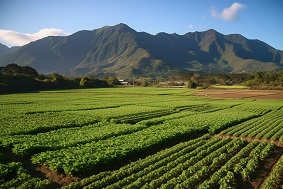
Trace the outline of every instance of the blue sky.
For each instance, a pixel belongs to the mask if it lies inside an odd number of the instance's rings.
[[[93,30],[108,25],[112,26],[121,23],[125,23],[137,31],[144,31],[151,34],[155,34],[161,32],[183,34],[196,31],[204,31],[210,29],[214,29],[223,34],[232,34],[237,33],[242,35],[249,39],[258,39],[265,42],[277,49],[283,50],[283,0],[185,0],[81,0],[0,0],[0,43],[4,44],[8,46],[22,45],[34,40],[50,35],[69,35],[80,30]]]

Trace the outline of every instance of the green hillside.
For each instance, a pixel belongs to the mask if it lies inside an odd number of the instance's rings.
[[[107,26],[90,31],[80,31],[69,36],[63,37],[47,37],[25,45],[15,52],[7,55],[0,58],[0,67],[13,63],[24,66],[31,66],[41,73],[45,73],[55,72],[72,76],[86,75],[101,76],[107,76],[111,75],[121,78],[131,78],[133,74],[137,76],[149,76],[151,77],[162,76],[177,72],[188,72],[217,73],[240,72],[271,71],[283,70],[283,52],[275,49],[262,41],[256,40],[250,40],[238,34],[224,35],[212,29],[202,32],[195,32],[182,35],[174,34],[160,33],[153,35],[143,32],[138,32],[124,24],[119,24],[114,26]]]

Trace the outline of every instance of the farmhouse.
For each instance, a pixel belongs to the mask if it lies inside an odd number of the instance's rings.
[[[131,84],[127,81],[123,80],[119,80],[119,83],[123,85],[128,85]]]

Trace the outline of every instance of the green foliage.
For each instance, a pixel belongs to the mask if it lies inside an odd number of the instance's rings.
[[[281,156],[275,165],[268,177],[264,182],[262,186],[262,189],[269,189],[280,188],[280,185],[282,185],[282,180],[283,164],[283,155],[281,155]]]
[[[44,91],[37,93],[30,93],[1,95],[0,102],[1,117],[0,122],[0,144],[18,155],[25,155],[31,158],[34,164],[43,164],[53,170],[72,175],[95,172],[92,176],[87,177],[64,188],[165,188],[237,188],[237,182],[249,182],[255,172],[259,171],[260,167],[271,155],[278,148],[269,143],[257,142],[249,142],[238,139],[226,139],[209,135],[214,133],[227,134],[234,136],[249,135],[264,138],[269,141],[273,138],[279,140],[282,135],[282,102],[278,100],[225,99],[213,99],[190,96],[195,91],[184,88],[161,88],[139,87],[131,88],[118,87],[114,88],[87,89]],[[10,184],[25,180],[21,188],[35,188],[40,185],[44,188],[47,181],[32,177],[26,173],[19,176],[18,171],[22,169],[14,165],[6,158],[0,154],[0,160],[3,165],[0,169],[2,177],[13,176],[12,182],[4,182],[0,179],[1,188],[20,187]],[[100,172],[103,167],[115,167],[125,162],[125,165],[117,169]],[[172,147],[159,151],[158,149],[168,145]],[[127,163],[133,157],[138,160]],[[61,76],[53,75],[55,79]]]
[[[253,74],[253,78],[249,80],[245,81],[245,85],[254,88],[274,88],[278,87],[282,88],[283,84],[283,72],[281,71],[277,72],[256,72]]]
[[[121,84],[120,83],[119,80],[115,77],[110,77],[106,78],[106,80],[108,84],[108,85],[112,86]]]
[[[193,89],[197,88],[197,84],[192,81],[193,80],[188,80],[186,85],[187,87],[188,88]]]
[[[277,72],[264,72],[246,73],[242,73],[220,74],[216,74],[212,73],[208,74],[192,73],[183,73],[175,76],[176,81],[177,80],[181,80],[185,79],[189,82],[187,82],[187,87],[190,88],[194,88],[197,86],[207,86],[205,87],[216,85],[242,85],[253,88],[282,88],[283,84],[283,74],[282,70]]]
[[[82,77],[84,78],[81,78],[79,85],[82,88],[96,88],[108,86],[107,82],[103,80],[96,79],[87,77]]]
[[[262,116],[245,122],[240,124],[236,127],[232,127],[225,130],[221,131],[221,134],[223,134],[235,136],[248,137],[261,139],[270,140],[270,139],[275,141],[278,140],[282,141],[283,139],[282,135],[283,133],[282,125],[283,127],[282,109],[278,110],[274,110],[270,112],[265,114]]]
[[[4,146],[13,146],[13,152],[18,155],[30,156],[36,153],[48,150],[55,150],[87,143],[94,141],[97,141],[109,138],[115,136],[123,135],[132,133],[143,129],[148,126],[140,125],[135,126],[131,125],[121,124],[101,123],[97,123],[99,124],[90,125],[79,128],[68,128],[60,129],[45,133],[40,133],[36,135],[22,135],[2,137],[1,141]]]
[[[29,91],[47,90],[54,89],[69,89],[82,87],[85,88],[89,88],[106,87],[110,86],[106,81],[97,79],[93,79],[85,77],[78,81],[79,78],[73,78],[75,79],[67,78],[63,77],[63,76],[56,73],[53,73],[48,76],[39,75],[36,70],[28,66],[24,67],[19,66],[15,64],[10,64],[5,67],[0,68],[0,93],[13,93]],[[112,78],[112,84],[114,81]]]
[[[6,189],[15,188],[20,188],[24,189],[28,188],[41,189],[46,188],[50,183],[50,181],[46,179],[44,180],[37,178],[33,177],[27,173],[27,171],[23,168],[21,163],[17,162],[14,162],[6,163],[0,160],[0,188]]]
[[[39,75],[36,70],[30,67],[26,66],[22,67],[17,65],[18,64],[9,64],[5,67],[1,68],[1,74],[10,75],[24,75],[26,76],[35,78],[36,77]]]
[[[257,152],[266,147],[267,143],[250,143],[237,139],[229,139],[211,138],[207,135],[187,142],[181,143],[165,150],[159,152],[153,155],[124,166],[117,170],[107,172],[103,172],[69,185],[64,189],[73,188],[122,188],[126,187],[131,188],[144,188],[148,187],[159,188],[169,188],[177,186],[180,188],[237,188],[236,181],[236,176],[243,173],[243,179],[247,179],[258,169],[252,166],[253,162],[261,161]],[[238,166],[241,164],[243,171],[239,172],[234,172],[234,167]],[[234,149],[227,154],[226,153],[229,149]],[[247,161],[242,161],[243,158]]]
[[[114,77],[110,77],[102,79],[92,78],[94,77],[71,78],[67,78],[55,73],[53,73],[47,76],[39,75],[36,70],[28,66],[22,67],[15,64],[10,64],[0,69],[0,93],[14,93],[28,91],[32,91],[56,89],[65,89],[88,88],[99,88],[112,86],[120,84],[119,83],[118,79]],[[171,78],[179,81],[177,85],[184,85],[183,79],[187,79],[186,86],[193,89],[199,86],[205,88],[215,84],[221,84],[225,85],[238,84],[244,85],[255,88],[259,87],[264,88],[268,87],[271,88],[279,88],[283,86],[283,76],[282,72],[270,73],[272,72],[256,72],[254,75],[250,74],[177,74]],[[136,84],[143,86],[147,86],[152,85],[152,78],[148,79],[143,78],[136,81]],[[173,81],[168,85],[174,85]]]
[[[10,62],[14,62],[20,65],[36,65],[40,73],[49,73],[55,71],[61,73],[67,73],[73,76],[80,75],[87,75],[90,73],[97,77],[108,75],[112,73],[124,79],[130,79],[134,73],[136,76],[149,77],[161,76],[166,77],[177,73],[186,70],[199,73],[231,73],[263,71],[273,71],[282,70],[282,51],[277,50],[258,40],[249,40],[238,34],[228,35],[223,35],[214,30],[210,30],[202,32],[189,33],[182,35],[160,33],[156,35],[152,35],[144,32],[137,32],[125,24],[117,24],[119,25],[103,27],[92,31],[80,31],[66,37],[51,36],[27,45],[23,48],[0,59],[0,65],[5,65]]]

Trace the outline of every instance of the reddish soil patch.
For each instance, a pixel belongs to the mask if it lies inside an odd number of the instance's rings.
[[[283,151],[282,152],[282,148],[278,148],[278,146],[271,155],[264,161],[260,164],[260,168],[256,173],[252,175],[250,182],[250,183],[254,189],[258,189],[262,188],[262,186],[264,182],[268,177],[270,173],[274,167],[278,160],[281,156]]]
[[[65,186],[70,184],[72,182],[77,181],[80,179],[79,178],[66,175],[60,174],[57,172],[53,171],[48,168],[44,166],[35,165],[31,163],[30,159],[23,157],[14,155],[10,149],[5,149],[7,148],[0,147],[0,151],[9,161],[10,162],[21,162],[24,169],[25,168],[29,174],[33,177],[37,177],[43,179],[47,179],[51,180],[51,185],[48,186],[48,188],[57,188],[61,186]]]
[[[216,134],[215,137],[228,138],[233,138],[231,139],[237,138],[248,141],[249,142],[266,142],[274,144],[279,147],[283,147],[283,142],[278,140],[273,140],[260,138],[244,137],[239,136],[239,137],[234,136],[230,135]]]
[[[58,172],[50,170],[48,167],[44,166],[36,166],[35,170],[40,172],[44,174],[46,178],[50,179],[52,182],[57,184],[61,186],[65,186],[71,184],[69,183],[77,181],[80,179],[76,177],[72,177],[67,175],[59,174]]]
[[[201,90],[197,91],[196,95],[199,96],[203,96],[213,98],[243,98],[262,99],[276,99],[283,100],[283,90],[260,90],[240,89],[215,89],[204,89],[206,90]]]
[[[275,144],[276,146],[273,152],[265,160],[261,162],[257,171],[252,175],[251,176],[249,181],[244,181],[240,178],[237,179],[237,185],[239,189],[258,189],[262,188],[264,181],[268,178],[270,173],[273,169],[275,165],[283,153],[283,145],[281,142],[277,141],[268,140],[255,138],[247,137],[237,137],[229,135],[225,135],[217,134],[218,135],[214,135],[214,137],[229,138],[237,138],[246,140],[249,142],[259,141],[260,142],[267,142]]]

